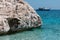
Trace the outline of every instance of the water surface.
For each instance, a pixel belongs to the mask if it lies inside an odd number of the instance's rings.
[[[43,26],[42,24],[41,28],[37,28],[32,30],[33,31],[27,31],[21,32],[14,34],[10,35],[0,36],[0,40],[60,40],[60,10],[54,10],[52,11],[37,11],[37,12],[41,17],[43,22]]]

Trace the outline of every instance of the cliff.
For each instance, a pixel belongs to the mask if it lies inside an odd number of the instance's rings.
[[[40,17],[34,10],[28,3],[22,0],[0,0],[0,33],[7,33],[9,31],[16,31],[30,28],[37,27],[41,25],[41,18]]]

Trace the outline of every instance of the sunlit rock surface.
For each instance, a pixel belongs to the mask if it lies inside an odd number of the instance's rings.
[[[25,29],[32,28],[36,27],[41,26],[41,18],[40,17],[34,10],[28,3],[23,1],[24,0],[0,0],[0,33],[7,33],[9,31],[16,31]]]

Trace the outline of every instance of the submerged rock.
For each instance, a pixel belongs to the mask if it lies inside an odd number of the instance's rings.
[[[0,33],[7,33],[9,31],[17,31],[30,28],[34,28],[40,26],[41,24],[41,18],[40,17],[34,10],[28,3],[23,1],[24,0],[0,0]]]

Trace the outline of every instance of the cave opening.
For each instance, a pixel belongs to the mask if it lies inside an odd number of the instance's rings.
[[[19,23],[20,20],[16,18],[7,18],[9,26],[10,26],[10,31],[12,28],[16,28],[15,29],[19,27],[17,26],[21,23]]]

